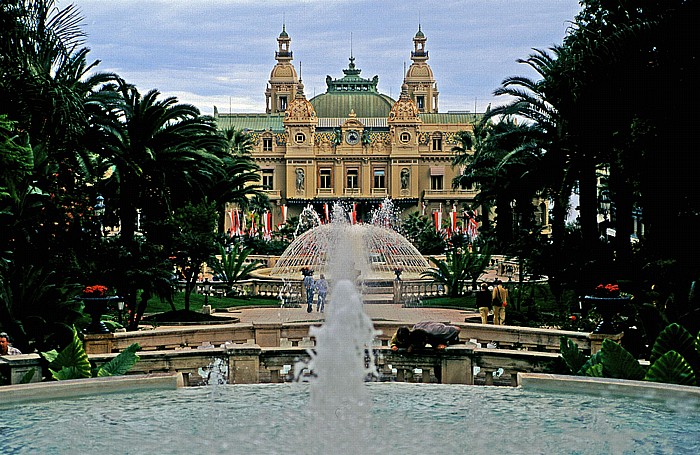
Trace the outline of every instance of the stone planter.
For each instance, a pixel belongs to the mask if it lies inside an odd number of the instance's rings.
[[[110,333],[109,329],[106,326],[101,320],[101,316],[107,311],[110,303],[115,302],[121,299],[121,297],[111,296],[109,297],[80,297],[84,304],[84,312],[90,315],[91,319],[91,323],[85,328],[85,333],[94,334],[103,334]]]
[[[626,303],[630,300],[629,297],[607,297],[585,296],[584,301],[588,302],[602,318],[600,322],[592,333],[599,334],[614,334],[619,332],[613,320],[616,315],[620,313]]]

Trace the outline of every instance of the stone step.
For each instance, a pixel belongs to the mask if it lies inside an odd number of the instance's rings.
[[[362,296],[363,303],[368,304],[389,304],[393,303],[393,293],[389,294],[366,294]]]

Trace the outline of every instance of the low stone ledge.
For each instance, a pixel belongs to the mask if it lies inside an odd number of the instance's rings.
[[[675,402],[687,408],[700,409],[700,387],[641,381],[630,380],[549,374],[523,373],[517,373],[518,386],[526,390],[533,390],[549,392],[572,393],[585,393],[597,396],[611,396],[658,400],[668,402]]]
[[[26,402],[62,399],[110,393],[118,393],[151,390],[160,390],[175,389],[184,385],[182,375],[178,373],[163,373],[159,374],[118,376],[82,379],[15,385],[0,387],[0,406]]]

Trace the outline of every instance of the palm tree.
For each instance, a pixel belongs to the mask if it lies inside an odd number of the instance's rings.
[[[565,222],[571,193],[576,177],[574,159],[569,147],[565,120],[561,117],[564,101],[560,101],[561,88],[557,85],[555,76],[559,70],[557,57],[562,53],[561,47],[553,47],[554,57],[538,49],[525,60],[518,60],[534,69],[542,79],[536,81],[526,77],[511,77],[504,80],[502,86],[493,93],[497,95],[507,95],[513,97],[513,101],[492,111],[492,115],[513,115],[525,118],[532,125],[531,134],[531,143],[510,155],[509,159],[522,159],[521,155],[526,154],[526,159],[531,165],[536,167],[534,175],[538,175],[541,184],[542,195],[550,195],[554,201],[552,221],[552,233],[555,244],[562,245],[565,232]]]
[[[100,138],[103,147],[99,153],[115,165],[113,178],[118,185],[117,204],[121,221],[121,237],[125,244],[131,242],[136,228],[137,208],[143,208],[145,218],[160,220],[167,218],[174,208],[183,206],[189,201],[198,201],[203,199],[221,175],[223,162],[219,157],[225,145],[222,137],[217,133],[215,124],[211,118],[201,116],[197,108],[191,105],[178,103],[175,97],[158,100],[159,91],[152,90],[142,96],[136,88],[120,80],[118,86],[106,86],[100,94],[104,109],[101,116],[94,118],[102,134]]]
[[[222,279],[226,284],[226,294],[230,293],[235,282],[246,277],[252,272],[264,266],[258,262],[247,262],[248,256],[254,252],[248,248],[239,249],[234,247],[231,251],[227,251],[225,247],[219,245],[219,251],[218,256],[213,256],[208,264]]]
[[[476,288],[476,281],[483,273],[490,262],[491,257],[489,253],[484,254],[474,253],[467,251],[448,251],[446,254],[446,260],[437,259],[429,256],[429,260],[436,266],[424,272],[420,275],[425,278],[431,278],[434,283],[444,285],[450,297],[457,297],[462,294],[462,290],[465,283],[471,282],[473,287]]]

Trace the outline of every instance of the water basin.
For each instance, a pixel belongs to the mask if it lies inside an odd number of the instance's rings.
[[[598,454],[609,453],[700,453],[700,414],[677,403],[539,392],[519,388],[395,383],[366,383],[371,402],[365,426],[352,425],[341,411],[336,414],[336,428],[360,428],[352,439],[353,446],[339,445],[332,430],[316,431],[308,384],[292,384],[231,385],[106,395],[0,407],[0,445],[3,454],[72,454],[93,453],[116,454],[322,454],[383,454],[414,453],[448,454],[501,453],[525,454],[554,453]]]

